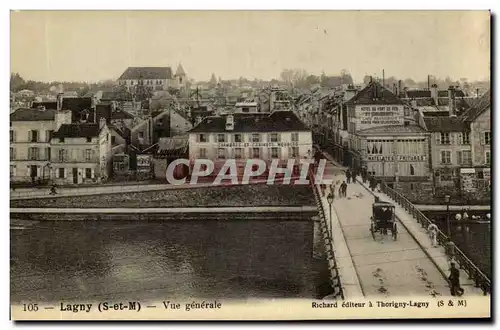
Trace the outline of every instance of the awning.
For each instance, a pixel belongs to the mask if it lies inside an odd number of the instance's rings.
[[[158,154],[166,154],[177,153],[181,152],[181,153],[186,151],[188,147],[188,141],[187,137],[174,137],[172,138],[160,138],[159,142],[158,143]]]

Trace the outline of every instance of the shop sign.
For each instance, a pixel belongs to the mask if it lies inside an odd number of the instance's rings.
[[[227,143],[218,143],[218,147],[220,148],[229,147],[239,148],[248,147],[296,147],[299,145],[298,142],[253,142],[241,143],[233,142],[229,142]]]
[[[392,162],[423,162],[427,160],[427,159],[426,155],[373,155],[367,155],[367,160],[370,161]]]

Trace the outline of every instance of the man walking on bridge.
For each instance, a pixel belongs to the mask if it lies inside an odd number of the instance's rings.
[[[449,278],[451,295],[454,296],[462,296],[464,292],[464,289],[460,287],[460,281],[459,279],[460,275],[459,270],[455,267],[455,263],[452,262],[450,265],[451,266],[450,270],[450,274]]]

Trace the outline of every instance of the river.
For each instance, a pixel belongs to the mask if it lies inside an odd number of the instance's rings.
[[[324,285],[327,272],[325,261],[313,259],[312,246],[312,224],[302,221],[255,220],[241,221],[222,219],[205,221],[97,222],[74,221],[18,222],[11,223],[11,299],[12,303],[29,302],[87,301],[100,299],[147,300],[210,298],[229,299],[316,297]]]

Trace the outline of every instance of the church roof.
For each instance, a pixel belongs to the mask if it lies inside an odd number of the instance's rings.
[[[186,76],[186,74],[181,64],[179,64],[176,71],[175,76]]]

